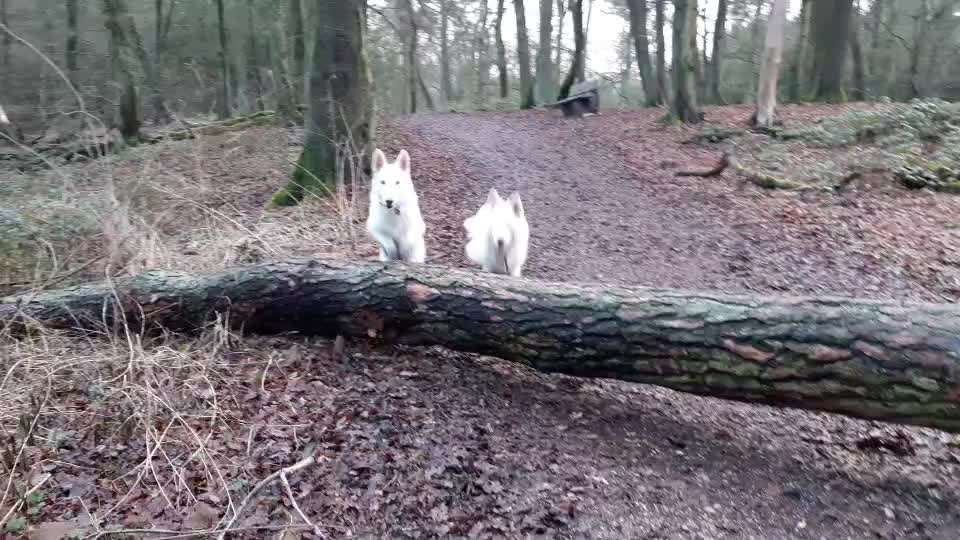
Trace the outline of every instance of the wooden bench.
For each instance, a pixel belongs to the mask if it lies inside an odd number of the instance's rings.
[[[561,108],[565,117],[575,116],[579,117],[586,113],[596,114],[598,112],[599,100],[599,83],[595,80],[579,82],[572,86],[568,97],[564,99],[548,105],[548,107]]]

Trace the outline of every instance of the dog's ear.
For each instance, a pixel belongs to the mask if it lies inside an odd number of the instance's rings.
[[[410,157],[407,151],[404,149],[399,152],[397,157],[396,162],[404,172],[409,173],[411,169]]]
[[[380,170],[386,165],[387,159],[383,151],[378,148],[376,148],[372,156],[372,163],[371,168],[374,175]]]
[[[493,207],[497,205],[501,199],[496,189],[492,187],[488,193],[488,196],[485,204],[489,205]]]
[[[522,202],[520,196],[518,192],[513,192],[508,199],[512,209],[517,217],[524,217],[524,210]]]

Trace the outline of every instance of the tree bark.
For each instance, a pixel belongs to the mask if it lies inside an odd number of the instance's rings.
[[[675,10],[673,20],[673,93],[674,97],[671,104],[671,115],[676,119],[685,123],[699,123],[702,118],[699,110],[696,90],[697,70],[698,61],[696,48],[697,0],[674,0]]]
[[[442,0],[440,8],[441,24],[440,33],[441,31],[440,44],[441,80],[444,96],[444,101],[448,104],[455,99],[453,88],[451,73],[451,65],[449,49],[449,0]]]
[[[172,22],[173,13],[175,8],[176,0],[171,0],[165,13],[163,0],[155,0],[155,45],[152,60],[147,60],[149,65],[145,65],[144,69],[149,75],[149,84],[151,92],[151,104],[155,123],[160,124],[169,123],[173,118],[167,105],[160,86],[162,61],[166,50],[166,44]]]
[[[160,270],[110,284],[101,283],[1,300],[0,324],[37,321],[52,327],[101,330],[104,324],[192,331],[202,330],[217,313],[248,333],[290,332],[393,340],[412,345],[435,345],[522,362],[540,371],[650,383],[685,392],[753,402],[834,412],[859,417],[960,431],[960,308],[954,305],[904,304],[837,298],[778,298],[597,285],[556,284],[516,279],[494,279],[487,275],[446,268],[294,259],[200,276]]]
[[[666,23],[665,10],[665,0],[655,0],[656,20],[656,30],[655,34],[657,46],[656,60],[657,80],[657,104],[662,105],[669,95],[667,74],[666,67],[665,42],[665,35],[664,28]]]
[[[804,82],[808,80],[808,63],[810,36],[810,21],[812,0],[802,0],[801,9],[798,21],[798,36],[794,51],[793,62],[791,67],[790,98],[792,102],[798,103],[806,96],[806,88]]]
[[[535,107],[534,90],[534,82],[531,69],[531,63],[529,47],[529,39],[525,17],[525,8],[523,0],[513,0],[517,25],[518,55],[521,89],[521,109],[529,109]]]
[[[112,59],[122,90],[122,94],[119,101],[117,125],[122,135],[128,139],[139,138],[142,121],[141,88],[143,75],[137,67],[144,65],[142,60],[138,62],[137,57],[143,55],[143,47],[136,29],[134,21],[128,10],[124,0],[102,0],[106,28],[109,34],[113,50]]]
[[[509,96],[508,73],[506,51],[502,33],[502,22],[505,9],[505,0],[498,0],[497,11],[495,22],[495,36],[497,55],[499,97],[504,100]]]
[[[67,32],[65,58],[67,72],[72,84],[76,85],[76,77],[78,70],[78,56],[79,34],[78,28],[79,10],[78,0],[67,0],[66,4],[67,16]]]
[[[813,76],[814,100],[833,102],[844,100],[842,85],[845,62],[851,24],[852,0],[813,0],[812,21],[812,31],[814,46],[814,72]]]
[[[554,72],[551,57],[552,23],[553,14],[552,9],[554,0],[540,0],[539,42],[536,59],[536,78],[535,82],[536,90],[536,99],[541,104],[550,102],[553,98],[554,80]]]
[[[418,30],[416,18],[416,13],[413,6],[413,0],[405,0],[406,9],[409,20],[409,24],[408,29],[409,33],[406,37],[407,45],[406,69],[407,77],[407,88],[409,95],[409,113],[417,113],[417,58]]]
[[[564,23],[568,5],[568,0],[557,0],[558,21],[557,36],[556,35],[554,68],[558,75],[561,69],[562,61],[563,41]]]
[[[630,31],[634,41],[635,55],[637,59],[638,70],[641,80],[646,106],[657,106],[657,95],[656,84],[650,59],[647,21],[648,23],[648,0],[628,0],[628,6],[630,17]]]
[[[248,88],[252,87],[256,98],[254,108],[257,112],[265,109],[263,101],[263,82],[260,73],[260,46],[256,23],[255,4],[254,0],[247,0],[248,21],[247,64],[247,72]]]
[[[309,194],[324,197],[335,192],[338,168],[343,159],[353,158],[343,169],[343,174],[350,174],[352,164],[361,156],[371,154],[370,145],[375,132],[373,95],[371,77],[364,50],[365,34],[364,3],[356,0],[316,0],[315,8],[320,25],[316,30],[309,91],[309,108],[306,120],[304,148],[289,184],[272,198],[272,205],[283,206],[296,204]]]
[[[726,35],[726,23],[728,3],[727,0],[718,0],[718,8],[713,37],[712,56],[710,64],[709,88],[711,99],[713,103],[724,104],[720,89],[720,85],[722,70],[722,64],[724,52],[724,46]]]
[[[297,98],[302,94],[301,87],[291,75],[292,71],[289,66],[291,55],[289,49],[283,17],[269,11],[274,7],[262,4],[264,11],[264,20],[271,21],[269,34],[270,44],[270,62],[272,66],[278,116],[288,121],[296,119],[299,115]]]
[[[293,58],[292,75],[293,80],[296,81],[297,99],[298,103],[302,99],[306,97],[306,90],[307,86],[306,77],[306,51],[304,27],[304,16],[303,7],[300,0],[289,0],[288,21],[290,40]]]
[[[474,38],[474,53],[476,56],[477,82],[476,93],[474,97],[474,104],[477,108],[481,108],[486,102],[486,89],[489,73],[489,64],[487,57],[489,50],[488,42],[489,36],[488,25],[488,0],[480,0],[480,17],[478,22],[476,34]]]
[[[230,117],[232,100],[229,61],[228,35],[227,31],[223,0],[214,0],[217,9],[219,45],[218,60],[220,71],[220,94],[217,101],[217,115],[219,119],[225,119]]]
[[[757,95],[757,106],[755,116],[755,122],[758,127],[772,128],[774,124],[777,99],[778,81],[782,56],[787,7],[788,0],[775,0],[767,24],[767,32]]]
[[[852,81],[853,87],[850,94],[853,101],[864,101],[866,94],[866,78],[864,68],[864,61],[859,30],[860,18],[859,6],[854,6],[854,13],[851,19],[850,37],[849,38],[851,58],[853,66],[853,77]]]
[[[10,63],[10,56],[12,44],[12,37],[7,32],[3,32],[2,40],[3,48],[2,54],[0,54],[0,65],[7,67]],[[9,28],[8,11],[8,0],[0,0],[0,23]]]
[[[573,20],[573,28],[575,36],[575,48],[570,68],[563,81],[559,90],[558,101],[568,97],[570,90],[581,71],[580,65],[584,60],[583,58],[586,41],[583,24],[583,0],[571,0],[570,4]]]

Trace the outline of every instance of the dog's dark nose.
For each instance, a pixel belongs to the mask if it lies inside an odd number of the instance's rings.
[[[386,199],[385,204],[387,208],[392,208],[393,206],[393,201],[391,200],[387,200]]]
[[[504,240],[502,239],[498,239],[497,242],[498,247],[501,248],[504,246]]]

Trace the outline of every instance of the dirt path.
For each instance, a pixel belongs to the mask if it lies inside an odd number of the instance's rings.
[[[838,195],[771,192],[739,185],[730,175],[710,180],[675,178],[674,169],[715,159],[717,149],[681,144],[691,133],[681,128],[660,128],[655,122],[659,111],[608,114],[578,122],[539,112],[472,115],[423,115],[396,120],[389,127],[394,146],[411,148],[434,258],[444,263],[463,265],[461,221],[478,207],[490,187],[521,191],[533,233],[528,277],[773,293],[829,293],[879,297],[944,300],[957,298],[950,263],[957,240],[950,225],[960,209],[956,198],[907,192],[882,185]],[[492,367],[513,373],[502,389],[495,377],[475,387],[464,371],[450,390],[500,394],[495,416],[505,466],[520,470],[501,498],[526,501],[532,477],[567,494],[554,503],[554,514],[575,507],[558,525],[561,536],[604,538],[953,538],[959,534],[957,441],[944,433],[693,397],[654,388],[609,382],[557,389],[558,379],[536,375],[536,385],[510,367]],[[712,113],[731,125],[749,113],[729,107]],[[786,109],[787,116],[810,114],[810,110]],[[450,397],[454,409],[470,397]]]
[[[960,291],[960,274],[950,260],[960,260],[957,234],[951,229],[960,209],[958,198],[877,188],[836,195],[772,192],[740,185],[729,173],[714,179],[676,178],[674,170],[696,163],[708,164],[720,154],[716,147],[682,144],[692,133],[681,127],[662,128],[657,122],[659,110],[607,114],[575,122],[544,112],[519,113],[422,115],[398,119],[390,128],[397,133],[396,144],[411,146],[433,253],[446,263],[466,264],[459,252],[462,239],[461,222],[481,204],[489,187],[521,191],[531,226],[531,254],[527,272],[530,277],[668,287],[776,293],[841,294],[870,297],[956,300]],[[745,109],[725,108],[711,112],[721,125],[734,125],[749,114]],[[809,108],[786,108],[786,117],[812,114]]]

